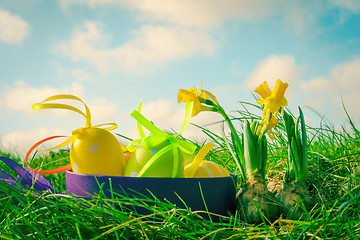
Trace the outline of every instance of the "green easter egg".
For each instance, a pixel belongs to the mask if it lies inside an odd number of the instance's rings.
[[[133,176],[133,177],[137,176],[140,171],[149,159],[151,158],[150,151],[145,145],[146,144],[140,144],[132,154],[130,157],[126,166],[124,176]]]
[[[174,166],[176,170],[175,177],[183,177],[184,165],[184,159],[181,151],[177,148],[166,151],[161,155],[157,153],[171,144],[167,140],[155,146],[150,149],[143,141],[135,150],[131,156],[126,167],[124,176],[130,176],[134,177],[141,173],[141,177],[162,177],[169,178],[173,176]],[[178,158],[177,163],[175,162],[174,154],[177,154]],[[152,162],[149,161],[155,156],[156,160]],[[149,163],[147,162],[151,163],[150,165],[146,165]],[[178,164],[176,166],[173,164]]]
[[[195,155],[189,153],[183,152],[182,152],[184,160],[184,165],[186,166],[190,164],[191,164],[191,163],[195,157]]]

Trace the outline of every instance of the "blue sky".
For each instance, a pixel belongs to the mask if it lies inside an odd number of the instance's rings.
[[[82,98],[89,106],[93,116],[93,124],[115,122],[119,126],[115,132],[136,138],[136,122],[128,115],[143,98],[143,114],[163,129],[179,129],[182,122],[184,105],[176,103],[176,95],[179,88],[200,87],[200,80],[204,80],[204,89],[212,92],[229,112],[241,108],[237,101],[255,102],[251,93],[258,84],[267,81],[271,87],[278,78],[290,84],[286,96],[293,111],[300,105],[304,110],[309,124],[317,124],[320,120],[311,109],[338,125],[346,119],[341,103],[342,98],[350,114],[357,123],[360,118],[360,109],[356,105],[360,88],[360,2],[355,0],[303,1],[228,0],[224,1],[206,0],[193,1],[189,0],[176,1],[144,0],[135,1],[123,0],[60,0],[56,1],[34,0],[21,1],[15,0],[1,0],[0,5],[0,149],[15,152],[22,156],[31,145],[42,138],[55,134],[71,134],[71,130],[84,126],[84,119],[75,113],[58,110],[31,111],[31,105],[40,101],[53,94],[74,94]],[[193,123],[208,124],[220,118],[214,113],[202,113],[193,119]],[[204,138],[197,129],[190,128],[184,135],[196,139]]]

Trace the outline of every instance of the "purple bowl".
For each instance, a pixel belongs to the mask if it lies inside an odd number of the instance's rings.
[[[111,193],[110,188],[114,192],[119,193],[118,198],[122,195],[137,198],[145,196],[154,199],[153,195],[161,201],[168,201],[174,204],[179,208],[186,209],[186,206],[193,211],[206,211],[207,208],[209,212],[224,216],[228,216],[234,213],[235,209],[236,189],[236,175],[232,175],[228,177],[200,178],[162,178],[140,177],[125,177],[97,175],[78,174],[71,171],[66,171],[66,181],[67,191],[81,197],[88,197],[98,192],[101,186],[106,197],[111,198]],[[150,211],[143,209],[136,209],[139,214],[148,214]],[[110,186],[111,179],[112,189]]]

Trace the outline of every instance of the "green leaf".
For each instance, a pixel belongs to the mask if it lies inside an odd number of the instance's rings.
[[[294,122],[293,117],[290,115],[285,111],[284,114],[285,125],[287,133],[288,139],[291,139],[293,136],[293,132],[292,134],[291,128],[295,125]]]
[[[294,157],[292,152],[291,149],[290,143],[286,144],[288,145],[288,170],[287,168],[286,173],[285,180],[291,180],[295,179],[295,166],[293,166],[294,164]]]
[[[302,141],[302,153],[303,167],[305,172],[305,167],[307,173],[308,163],[308,159],[307,142],[307,136],[306,127],[304,119],[304,116],[302,111],[300,107],[299,108],[299,112],[300,116],[298,117],[301,119],[301,123]]]
[[[250,125],[250,128],[253,135],[254,137],[256,134],[256,133],[258,126],[258,122],[257,121],[253,121]]]
[[[296,180],[297,180],[301,177],[300,174],[301,174],[300,171],[301,170],[299,154],[299,149],[295,138],[292,138],[291,141],[291,150],[293,157],[293,159],[292,159],[295,172]]]
[[[293,133],[294,131],[295,137],[298,143],[300,143],[300,148],[302,145],[302,137],[300,132],[299,129],[300,118],[298,118],[296,122],[296,123]]]
[[[235,154],[231,147],[229,142],[225,134],[224,128],[224,124],[223,122],[221,129],[221,133],[226,146],[229,150],[236,163],[241,175],[242,178],[245,182],[247,179],[245,169],[244,165],[245,165],[244,161],[243,150],[243,144],[239,146],[234,146],[235,150]],[[231,136],[232,138],[234,137],[232,136]],[[241,143],[240,139],[239,140]],[[232,135],[232,132],[231,133]]]
[[[256,143],[252,132],[250,126],[249,122],[246,119],[244,122],[244,156],[246,172],[249,176],[257,167],[258,162],[257,158],[257,154]]]
[[[268,146],[266,137],[264,134],[262,137],[261,145],[261,149],[257,150],[260,152],[261,152],[261,157],[259,158],[260,164],[259,163],[260,167],[259,171],[260,170],[264,179],[266,172],[267,153],[267,146]]]

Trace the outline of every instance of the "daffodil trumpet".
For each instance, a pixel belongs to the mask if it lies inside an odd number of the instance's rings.
[[[299,116],[296,123],[291,115],[285,112],[284,115],[284,120],[287,134],[288,142],[287,146],[288,150],[287,168],[285,172],[283,183],[276,195],[278,199],[282,204],[282,210],[287,218],[298,219],[305,216],[304,208],[302,207],[302,203],[308,211],[312,208],[313,202],[308,191],[306,183],[308,179],[308,160],[306,127],[303,112],[299,106]]]
[[[71,143],[70,156],[71,168],[76,173],[100,175],[123,176],[125,165],[123,147],[112,133],[108,132],[118,127],[115,123],[110,123],[93,126],[91,124],[91,115],[88,106],[78,97],[71,95],[54,95],[37,104],[32,105],[32,110],[43,109],[63,109],[75,112],[83,116],[86,121],[84,127],[72,131],[72,136],[62,143],[44,151],[48,151],[64,147]],[[59,103],[48,103],[57,100],[73,100],[84,104],[85,112],[73,106]],[[100,128],[100,127],[108,125],[108,127]]]

